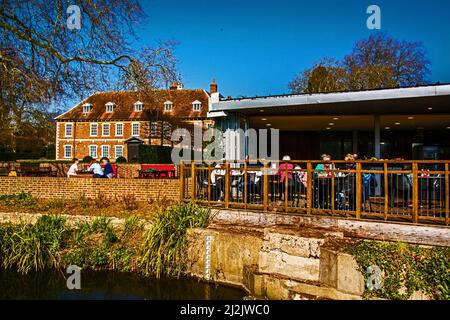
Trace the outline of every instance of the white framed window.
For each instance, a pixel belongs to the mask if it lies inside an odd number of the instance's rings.
[[[98,134],[98,124],[96,123],[91,123],[90,126],[90,136],[97,136]]]
[[[135,108],[135,112],[141,112],[143,109],[143,103],[139,101],[138,101],[134,104]]]
[[[171,101],[167,101],[165,102],[164,103],[164,112],[169,112],[173,111],[173,103]]]
[[[65,159],[69,159],[72,158],[72,145],[64,145],[64,157]]]
[[[110,146],[106,145],[102,145],[101,148],[101,157],[105,157],[109,158],[109,156]]]
[[[166,132],[171,130],[171,124],[168,122],[163,122],[163,131]]]
[[[115,159],[120,158],[118,157],[123,157],[124,155],[123,150],[123,146],[121,145],[116,145],[115,148]]]
[[[114,105],[115,107],[114,103],[110,102],[109,102],[105,104],[106,108],[106,112],[108,113],[112,113],[114,110]]]
[[[193,107],[193,111],[199,112],[200,110],[201,112],[201,102],[197,100],[193,102],[192,103]]]
[[[118,136],[123,136],[123,123],[116,123],[115,128],[115,135]]]
[[[73,124],[71,123],[65,123],[65,137],[72,137],[73,133]]]
[[[97,146],[95,145],[90,145],[89,148],[89,156],[95,159],[98,155],[97,150]]]
[[[150,134],[151,136],[155,136],[157,135],[158,127],[158,123],[153,121],[152,123],[151,121],[150,130],[151,130]]]
[[[110,136],[110,124],[104,124],[106,123],[102,124],[102,136]]]
[[[86,114],[90,112],[92,108],[92,104],[88,103],[84,103],[86,104],[83,104],[83,113]]]
[[[135,137],[140,135],[140,123],[132,123],[132,136],[136,136]]]

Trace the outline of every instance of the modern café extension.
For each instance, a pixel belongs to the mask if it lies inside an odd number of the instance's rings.
[[[208,116],[216,121],[216,126],[224,130],[226,161],[223,165],[196,163],[183,165],[181,169],[183,197],[225,208],[240,208],[293,213],[354,217],[358,219],[374,219],[405,222],[449,225],[450,103],[450,85],[433,85],[429,86],[335,93],[292,95],[231,99],[223,99],[218,92],[212,94]],[[279,129],[279,161],[268,160],[244,161],[249,158],[258,158],[253,153],[255,146],[249,144],[248,135],[243,139],[237,138],[238,132],[250,129]],[[347,154],[358,154],[357,158],[344,161]],[[332,159],[319,160],[322,154],[329,154]],[[269,137],[269,155],[272,148]]]

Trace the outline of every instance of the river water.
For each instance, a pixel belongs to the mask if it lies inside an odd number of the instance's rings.
[[[62,300],[80,299],[87,300],[107,299],[144,300],[167,300],[172,299],[183,300],[188,299],[239,300],[246,296],[245,292],[237,288],[225,286],[218,286],[193,279],[184,278],[178,279],[157,279],[144,277],[136,274],[107,271],[81,271],[81,290],[67,290],[65,274],[52,271],[35,273],[31,273],[27,275],[21,275],[13,271],[0,271],[0,299],[39,299]]]

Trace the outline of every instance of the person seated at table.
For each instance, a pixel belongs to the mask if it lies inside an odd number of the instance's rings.
[[[315,170],[318,178],[314,180],[315,189],[318,194],[318,207],[322,209],[331,209],[331,183],[332,171],[335,170],[334,164],[330,163],[332,159],[330,155],[326,154],[322,154],[321,159],[326,163],[320,163],[316,166]]]
[[[114,176],[114,171],[109,159],[106,157],[105,157],[101,159],[101,165],[103,168],[103,177],[106,178],[113,178]]]
[[[320,163],[316,166],[315,170],[319,177],[321,178],[325,178],[333,176],[331,171],[335,170],[334,164],[330,163],[332,161],[332,157],[331,156],[327,154],[322,154],[321,157],[322,161],[326,162],[324,163]]]
[[[292,198],[294,184],[292,170],[294,169],[294,165],[290,163],[287,163],[287,161],[291,161],[291,159],[289,155],[285,155],[282,159],[282,161],[286,161],[280,164],[278,173],[280,177],[280,199],[282,198],[285,193],[285,189],[286,183],[285,184],[286,177],[288,180],[288,200],[291,200]],[[286,174],[286,170],[288,171]]]
[[[224,164],[219,162],[211,172],[211,176],[212,200],[215,201],[221,201],[223,198],[223,194],[225,181],[224,176],[225,178],[226,171],[224,168]]]
[[[356,174],[353,172],[348,172],[342,175],[341,174],[342,179],[342,183],[343,184],[339,185],[338,195],[336,198],[338,202],[338,207],[343,210],[348,204],[348,210],[353,211],[356,209]],[[357,154],[348,154],[343,158],[347,162],[345,168],[347,170],[356,170],[356,164]]]
[[[96,178],[104,178],[104,173],[99,163],[96,159],[92,159],[91,164],[88,169],[88,171],[93,173],[93,177]]]
[[[69,169],[67,173],[67,177],[69,178],[77,175],[79,159],[75,158],[74,157],[73,162]]]
[[[259,195],[262,200],[262,178],[261,180],[262,174],[262,166],[258,164],[255,162],[249,161],[248,165],[247,166],[247,201],[251,203],[256,201],[256,195],[259,194]]]

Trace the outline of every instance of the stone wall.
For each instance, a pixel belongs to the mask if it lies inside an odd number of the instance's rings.
[[[261,298],[278,299],[361,299],[364,289],[364,280],[352,256],[346,254],[324,249],[323,246],[328,239],[342,238],[343,234],[339,232],[306,229],[294,231],[290,229],[276,228],[257,229],[257,228],[238,227],[240,228],[226,228],[192,229],[188,231],[189,248],[188,253],[190,261],[188,268],[191,275],[212,281],[242,286],[253,296]]]
[[[0,194],[5,195],[17,194],[21,192],[31,193],[34,196],[45,199],[65,197],[63,198],[74,199],[83,195],[89,198],[96,198],[100,193],[111,199],[121,198],[127,195],[133,195],[137,201],[146,201],[149,199],[160,199],[164,198],[176,201],[180,200],[180,186],[179,179],[103,179],[79,178],[30,177],[0,177]]]

